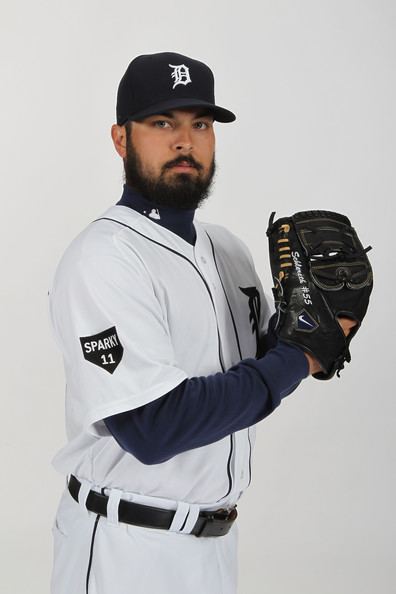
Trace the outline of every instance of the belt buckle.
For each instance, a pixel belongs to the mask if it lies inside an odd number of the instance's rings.
[[[228,533],[238,514],[237,513],[236,506],[230,510],[219,509],[213,512],[209,512],[206,518],[202,529],[197,536],[199,537],[222,536]]]

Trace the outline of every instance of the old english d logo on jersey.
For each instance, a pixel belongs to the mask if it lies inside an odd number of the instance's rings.
[[[99,366],[111,374],[114,372],[121,360],[123,355],[123,347],[120,342],[115,326],[114,326],[102,332],[92,336],[80,337],[80,341],[84,357],[88,361]]]
[[[256,287],[247,287],[245,288],[239,287],[242,293],[246,295],[249,298],[248,303],[250,312],[249,315],[249,320],[252,326],[252,333],[256,333],[256,342],[257,346],[256,357],[260,356],[259,355],[259,347],[260,343],[259,330],[259,324],[261,308],[261,302],[260,295]]]
[[[174,83],[172,89],[173,90],[177,85],[181,84],[186,85],[192,82],[190,77],[189,68],[183,64],[179,65],[173,65],[169,64],[169,68],[170,67],[174,69],[171,75],[173,79]]]

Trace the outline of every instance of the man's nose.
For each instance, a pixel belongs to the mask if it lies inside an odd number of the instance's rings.
[[[174,142],[174,149],[180,152],[184,151],[187,152],[191,151],[193,147],[193,143],[192,139],[191,130],[183,127],[178,130]]]

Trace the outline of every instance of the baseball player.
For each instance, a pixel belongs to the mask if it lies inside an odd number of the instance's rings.
[[[67,443],[54,459],[55,468],[67,477],[67,485],[61,499],[54,524],[54,559],[51,594],[235,594],[237,586],[237,502],[251,481],[251,461],[256,423],[268,416],[308,375],[320,369],[318,362],[299,348],[278,340],[266,330],[271,313],[247,247],[224,227],[197,221],[195,211],[209,194],[215,168],[214,122],[233,122],[235,114],[215,104],[213,73],[204,63],[173,52],[139,56],[131,62],[120,83],[117,98],[117,122],[110,131],[114,145],[124,164],[125,183],[120,201],[96,219],[74,239],[59,263],[50,292],[50,311],[55,337],[63,356],[65,366]]]

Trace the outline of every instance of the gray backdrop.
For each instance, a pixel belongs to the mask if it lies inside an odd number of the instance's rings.
[[[71,0],[1,1],[1,187],[2,215],[1,252],[1,342],[3,422],[1,432],[1,556],[0,591],[9,594],[42,594],[48,590],[52,543],[50,529],[64,479],[50,467],[51,458],[64,442],[64,385],[62,361],[51,336],[47,311],[47,290],[58,259],[69,241],[88,223],[121,196],[123,167],[110,142],[117,85],[130,60],[137,54],[176,50],[208,62],[216,72],[217,101],[239,114],[236,124],[217,126],[218,174],[214,194],[199,214],[200,219],[224,224],[248,243],[267,292],[271,289],[265,233],[269,213],[276,209],[279,217],[306,208],[334,209],[350,215],[364,243],[375,246],[371,256],[375,274],[375,289],[369,314],[353,345],[353,361],[338,379],[325,383],[310,379],[259,427],[252,485],[240,504],[240,594],[395,594],[395,441],[393,436],[396,408],[392,385],[395,326],[394,320],[395,128],[395,60],[396,6],[393,0],[264,0],[260,2],[202,1],[198,3]]]

